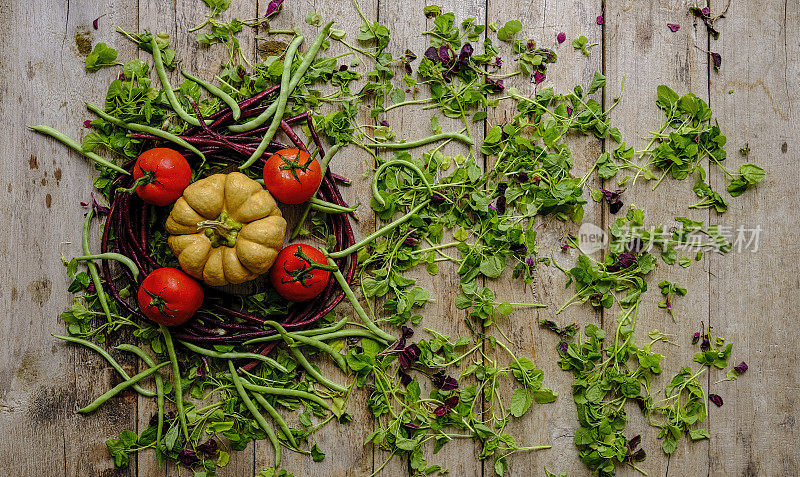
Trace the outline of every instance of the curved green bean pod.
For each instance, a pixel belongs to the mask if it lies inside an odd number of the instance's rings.
[[[467,145],[473,145],[473,141],[470,137],[460,133],[442,133],[414,141],[399,143],[379,143],[377,142],[365,144],[368,147],[372,147],[390,149],[408,149],[422,146],[442,140],[453,139],[457,140]]]
[[[320,162],[321,175],[324,177],[327,171],[329,164],[333,157],[343,145],[340,142],[331,147]],[[293,240],[298,236],[307,217],[311,209],[311,204],[310,202],[305,205],[304,209],[291,234],[290,239]]]
[[[277,131],[283,117],[290,93],[291,67],[293,59],[300,45],[304,39],[303,35],[298,35],[290,44],[286,51],[283,70],[281,80],[281,87],[274,114],[269,127],[262,139],[259,145],[246,162],[239,167],[240,170],[246,169],[256,161],[264,152]]]
[[[136,264],[128,257],[119,253],[109,252],[104,253],[87,255],[73,258],[72,260],[81,261],[86,261],[102,259],[109,260],[114,260],[122,263],[130,270],[133,276],[134,280],[138,282],[139,274],[139,270]]]
[[[335,278],[344,292],[356,312],[370,331],[375,335],[383,339],[388,342],[393,342],[395,337],[382,330],[370,319],[363,308],[340,270],[337,268],[333,273]],[[328,263],[335,266],[335,262],[330,258],[330,254],[328,254]]]
[[[152,35],[151,42],[152,53],[154,61],[154,68],[159,78],[168,101],[173,110],[177,113],[179,117],[188,123],[194,126],[201,126],[200,121],[187,113],[180,104],[168,79],[161,55],[161,51],[157,43],[155,35]]]
[[[288,373],[289,371],[283,366],[275,360],[266,356],[254,353],[238,352],[218,352],[204,348],[198,346],[184,341],[178,340],[183,346],[192,351],[206,356],[223,359],[254,359],[262,361],[283,373]]]
[[[350,329],[315,336],[315,339],[322,341],[327,340],[357,337],[367,338],[381,342],[388,343],[382,336],[377,336],[369,330],[359,329]]]
[[[297,449],[298,448],[298,444],[285,421],[276,410],[262,395],[254,393],[253,396],[258,403],[262,406],[278,425],[282,432],[293,447]]]
[[[318,396],[304,391],[290,389],[269,387],[253,384],[246,380],[242,379],[241,381],[244,387],[249,390],[262,393],[276,395],[285,396],[309,400],[315,402],[330,412],[331,410],[330,404]]]
[[[98,300],[109,322],[113,321],[109,307],[106,294],[102,286],[102,284],[97,267],[92,260],[88,260],[86,263],[87,269],[97,292]],[[89,244],[89,232],[92,219],[94,215],[94,209],[90,208],[86,215],[86,218],[84,224],[82,238],[82,248],[84,255],[91,255],[91,252]]]
[[[176,409],[182,431],[187,442],[190,440],[183,402],[183,392],[182,388],[180,370],[175,351],[174,345],[169,331],[165,325],[158,324],[165,341],[165,346],[172,366],[173,378],[173,387],[175,399]]]
[[[247,394],[243,386],[242,381],[238,375],[232,361],[228,361],[230,373],[230,377],[240,397],[257,422],[267,435],[273,445],[275,456],[275,469],[280,466],[281,453],[279,440],[273,430],[266,421]]]
[[[340,369],[346,372],[347,371],[347,367],[345,359],[341,354],[337,352],[329,345],[321,341],[311,337],[300,335],[295,335],[288,333],[279,323],[272,321],[265,321],[264,325],[274,328],[284,339],[291,349],[292,348],[294,339],[299,342],[316,348],[330,355]]]
[[[85,407],[76,411],[77,413],[84,414],[94,411],[101,405],[125,389],[131,386],[135,383],[154,373],[162,367],[169,364],[167,361],[139,373],[114,387],[100,396],[91,403]]]
[[[176,144],[189,150],[205,161],[205,155],[197,148],[178,136],[158,128],[132,123],[128,123],[121,120],[110,115],[97,106],[91,103],[86,103],[87,109],[96,114],[105,120],[119,127],[133,131],[144,133],[156,136]]]
[[[335,324],[328,327],[298,331],[294,332],[293,335],[312,336],[334,332],[339,330],[347,324],[348,318],[345,317]],[[243,342],[242,345],[246,346],[257,343],[264,342],[268,342],[281,340],[284,338],[279,334],[256,338]]]
[[[154,379],[156,388],[157,404],[157,422],[156,449],[160,448],[160,443],[163,432],[164,410],[164,403],[163,380],[160,374],[156,372]],[[156,365],[155,361],[140,348],[131,344],[125,343],[114,348],[123,351],[127,351],[135,354],[148,366],[152,368]]]
[[[308,374],[321,384],[334,391],[341,393],[345,393],[348,389],[331,381],[324,377],[315,369],[313,367],[299,350],[292,346],[293,340],[284,336],[284,338],[289,346],[288,349],[298,363],[305,369]],[[282,330],[283,326],[278,325]],[[276,328],[276,330],[281,331]]]
[[[328,34],[331,27],[334,22],[331,21],[324,25],[315,39],[306,55],[288,84],[288,95],[292,92],[300,82],[305,73],[310,66]],[[230,131],[237,132],[244,132],[249,131],[258,127],[275,114],[277,107],[277,102],[273,102],[267,109],[257,116],[244,124],[228,126]],[[282,84],[281,93],[284,89]],[[287,53],[286,57],[290,56]]]
[[[185,77],[195,82],[205,89],[210,93],[218,98],[231,108],[232,116],[234,120],[238,120],[241,114],[240,108],[236,100],[220,88],[212,84],[181,70],[181,74]]]
[[[114,170],[125,175],[131,175],[128,171],[117,165],[107,160],[92,152],[84,151],[79,143],[59,131],[47,126],[41,125],[28,127],[33,131],[52,137],[85,157],[89,158],[96,163]]]
[[[109,355],[104,349],[89,341],[79,338],[70,336],[52,335],[56,338],[66,341],[82,345],[95,351],[108,361],[111,366],[115,369],[124,380],[130,379],[130,377],[120,364]],[[147,390],[136,384],[132,387],[140,394],[147,397],[153,397],[156,395],[154,392]]]
[[[379,167],[374,174],[371,186],[374,199],[382,206],[385,206],[385,199],[380,194],[378,188],[378,181],[381,173],[389,167],[394,166],[404,167],[416,173],[423,182],[428,191],[429,195],[433,195],[433,191],[431,185],[425,176],[423,171],[416,165],[408,161],[400,159],[397,159],[386,162]]]
[[[345,207],[340,205],[319,199],[313,196],[309,201],[309,205],[314,209],[327,213],[351,213],[357,211],[358,206]]]
[[[370,243],[376,239],[382,236],[403,223],[409,220],[412,216],[423,208],[428,205],[431,199],[427,199],[412,209],[405,215],[390,223],[381,228],[359,242],[341,251],[328,253],[328,257],[336,259],[345,257],[357,251]]]

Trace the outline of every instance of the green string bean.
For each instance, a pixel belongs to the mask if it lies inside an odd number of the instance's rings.
[[[125,381],[131,378],[118,362],[107,353],[104,349],[89,341],[79,338],[70,336],[52,335],[56,338],[66,341],[82,345],[95,351],[103,357],[118,373]],[[140,394],[147,397],[153,397],[156,395],[154,392],[147,390],[136,384],[132,387]]]
[[[316,348],[330,355],[340,369],[346,372],[347,368],[345,358],[331,347],[325,343],[321,341],[311,337],[300,335],[292,334],[288,332],[279,324],[273,321],[265,321],[264,325],[274,328],[284,339],[291,349],[294,345],[293,341],[295,340],[299,342]]]
[[[232,361],[228,361],[230,373],[230,378],[233,382],[237,392],[247,408],[267,435],[273,446],[275,454],[275,469],[280,466],[281,455],[280,444],[276,435],[273,430],[266,421],[263,416],[258,410],[249,397],[244,389],[242,381],[236,371]]]
[[[97,106],[91,103],[86,103],[87,109],[99,116],[103,119],[119,127],[133,131],[144,133],[159,137],[166,140],[174,143],[189,150],[205,161],[205,155],[197,148],[178,136],[158,128],[134,123],[128,123],[121,120],[110,115]]]
[[[183,398],[183,393],[180,370],[176,355],[174,346],[171,335],[166,326],[159,324],[160,330],[164,338],[165,344],[170,361],[172,365],[173,379],[173,387],[175,399],[176,409],[182,431],[187,442],[190,440],[184,407]]]
[[[324,25],[301,63],[288,84],[289,95],[293,91],[300,82],[305,73],[310,66],[328,34],[331,27],[334,22],[331,21]],[[233,132],[246,132],[255,129],[265,122],[274,115],[277,108],[277,102],[273,102],[267,109],[257,116],[249,121],[242,124],[229,126],[229,130]],[[283,85],[280,90],[283,91]],[[287,60],[284,60],[285,65]]]
[[[408,213],[371,234],[357,243],[341,251],[328,253],[329,258],[337,259],[345,257],[355,252],[368,245],[378,238],[384,235],[403,223],[409,220],[418,212],[423,208],[428,205],[431,199],[427,199],[409,211]]]
[[[165,362],[139,373],[119,384],[100,396],[91,403],[85,407],[76,411],[77,413],[84,414],[89,413],[97,409],[101,405],[127,388],[139,381],[149,376],[165,365],[169,364],[169,362]]]
[[[286,51],[283,70],[281,78],[281,88],[274,114],[269,127],[262,139],[259,145],[246,162],[238,168],[244,170],[254,163],[264,152],[277,131],[282,120],[291,90],[290,86],[292,61],[300,45],[304,39],[303,35],[298,35],[290,44]]]
[[[156,372],[154,379],[156,388],[157,406],[157,422],[156,449],[160,448],[160,442],[163,434],[164,412],[164,401],[165,399],[163,387],[163,380],[160,374]],[[140,348],[131,344],[125,343],[114,348],[116,349],[133,353],[137,355],[146,365],[152,368],[156,365],[155,361]]]
[[[132,273],[134,280],[138,282],[138,278],[140,274],[137,266],[133,261],[133,260],[126,256],[118,253],[110,252],[105,253],[86,255],[74,258],[71,260],[78,261],[105,260],[115,260],[125,265]]]
[[[191,351],[207,356],[222,359],[255,359],[264,362],[274,368],[283,373],[288,373],[289,371],[282,365],[275,360],[266,356],[254,353],[238,352],[219,352],[200,347],[191,343],[179,340],[177,341]]]
[[[201,126],[200,121],[187,113],[180,104],[168,79],[161,55],[161,51],[157,43],[155,34],[153,35],[150,42],[154,61],[154,68],[160,80],[163,89],[170,105],[179,117],[188,123],[194,126]],[[207,120],[206,124],[210,124]]]
[[[455,139],[467,145],[473,145],[473,141],[469,136],[459,133],[450,133],[442,133],[418,140],[400,143],[381,143],[377,142],[364,144],[368,147],[372,147],[390,149],[408,149],[422,146],[442,140],[450,140]]]
[[[100,165],[114,170],[125,175],[130,175],[130,172],[92,152],[86,151],[83,150],[81,145],[61,132],[47,126],[41,125],[37,125],[35,126],[30,126],[29,129],[42,134],[52,137],[82,155],[90,159]]]
[[[388,342],[392,342],[396,338],[379,328],[368,316],[341,272],[338,268],[333,273],[335,278],[344,292],[346,296],[357,313],[369,330],[377,336]],[[330,258],[330,254],[328,254],[328,264],[335,265],[335,262]]]
[[[240,108],[236,100],[220,88],[212,84],[181,70],[182,75],[198,84],[213,95],[217,97],[230,107],[233,119],[236,120],[240,119],[241,112]]]
[[[112,315],[108,304],[107,297],[101,282],[98,269],[93,261],[87,259],[86,266],[96,290],[97,297],[109,323],[113,321]],[[83,229],[82,240],[82,249],[85,256],[92,255],[89,243],[89,234],[91,222],[94,215],[94,209],[90,208],[86,215]]]
[[[393,166],[404,167],[416,173],[423,182],[428,191],[429,195],[433,195],[433,191],[431,185],[425,176],[424,172],[416,165],[408,161],[400,159],[396,159],[387,162],[381,165],[375,172],[371,185],[373,196],[380,206],[386,206],[385,200],[379,192],[378,187],[378,181],[381,173],[386,169]]]

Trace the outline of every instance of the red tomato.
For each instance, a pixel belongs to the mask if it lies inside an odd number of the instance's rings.
[[[138,291],[137,297],[140,308],[145,315],[154,322],[168,326],[175,326],[180,325],[188,321],[202,305],[204,294],[202,287],[196,280],[181,270],[174,268],[165,267],[154,270],[143,280]]]
[[[133,177],[137,182],[136,193],[141,199],[150,204],[160,206],[166,206],[177,200],[191,181],[191,169],[186,159],[175,150],[167,148],[153,148],[142,153],[137,159],[133,172]]]
[[[319,162],[307,153],[298,149],[282,149],[273,154],[266,162],[263,171],[263,178],[266,189],[278,200],[287,204],[299,204],[308,200],[315,194],[321,183],[322,177]]]
[[[293,244],[286,247],[279,252],[270,272],[270,280],[274,288],[281,296],[290,301],[297,302],[308,301],[318,296],[324,289],[328,283],[331,273],[325,255],[317,249],[307,244]]]

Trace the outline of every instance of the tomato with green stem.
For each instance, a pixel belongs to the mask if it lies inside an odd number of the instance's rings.
[[[300,204],[312,198],[321,184],[322,176],[320,165],[318,161],[306,152],[298,149],[281,149],[268,158],[263,168],[263,178],[266,189],[279,201],[288,204]]]
[[[168,326],[176,326],[186,323],[202,305],[204,297],[203,289],[199,282],[184,272],[175,268],[165,267],[154,270],[143,280],[138,291],[137,298],[140,307],[144,315],[154,322]]]
[[[191,182],[191,169],[185,157],[175,150],[168,148],[152,148],[142,153],[137,159],[133,171],[134,183],[130,188],[121,190],[127,192],[135,191],[142,200],[149,204],[159,206],[166,206],[176,201]]]
[[[305,302],[317,297],[325,288],[329,281],[331,273],[336,267],[328,264],[327,259],[323,253],[310,245],[304,244],[293,244],[284,248],[278,255],[270,273],[270,280],[275,290],[285,299],[295,302]]]

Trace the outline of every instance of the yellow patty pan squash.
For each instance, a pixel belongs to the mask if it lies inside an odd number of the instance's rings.
[[[227,174],[215,174],[192,183],[184,191],[182,197],[177,200],[166,222],[166,229],[170,235],[167,242],[186,273],[213,286],[242,283],[253,279],[269,270],[282,246],[287,224],[272,196],[258,183],[238,171]]]

